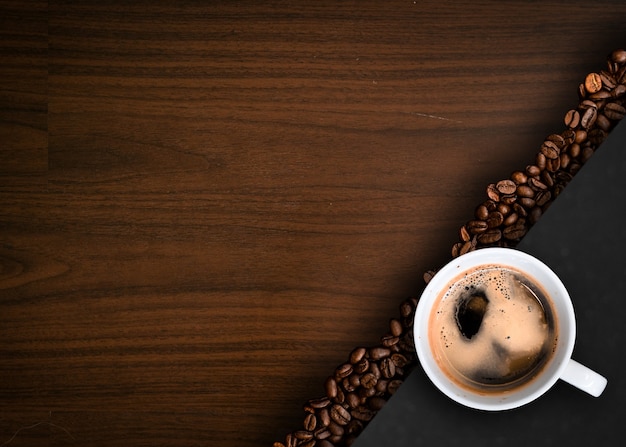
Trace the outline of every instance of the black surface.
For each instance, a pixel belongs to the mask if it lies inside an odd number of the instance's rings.
[[[608,138],[521,242],[517,248],[541,259],[561,277],[571,295],[577,318],[577,339],[573,357],[608,378],[608,385],[602,396],[596,399],[560,380],[548,393],[531,404],[510,411],[490,413],[465,408],[446,397],[434,387],[418,365],[397,392],[357,439],[354,447],[385,446],[473,446],[622,445],[624,437],[626,388],[622,366],[626,333],[626,260],[626,122],[622,122],[610,134]]]

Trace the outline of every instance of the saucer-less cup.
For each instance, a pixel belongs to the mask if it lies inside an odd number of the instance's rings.
[[[456,402],[475,409],[496,411],[515,408],[531,402],[544,394],[560,379],[596,397],[604,391],[607,381],[603,376],[582,365],[571,358],[576,336],[576,326],[574,310],[570,297],[564,285],[554,272],[540,260],[518,250],[506,248],[483,248],[458,257],[450,262],[437,272],[425,288],[417,305],[414,324],[414,339],[418,358],[426,374],[438,389]],[[476,271],[484,266],[495,266],[509,267],[523,273],[545,291],[550,301],[555,320],[559,322],[553,349],[545,365],[519,385],[500,392],[488,392],[465,385],[461,385],[442,369],[440,356],[435,351],[435,341],[428,338],[436,336],[429,326],[433,321],[433,315],[447,290],[467,272]],[[476,358],[477,363],[481,362],[481,358]]]

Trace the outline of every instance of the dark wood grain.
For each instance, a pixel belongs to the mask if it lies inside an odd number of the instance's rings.
[[[405,297],[420,292],[423,272],[447,260],[459,226],[470,218],[487,185],[530,163],[545,135],[563,129],[562,115],[577,102],[576,91],[587,72],[602,69],[609,51],[626,45],[625,3],[568,1],[563,3],[398,1],[170,2],[2,2],[0,19],[0,445],[180,446],[205,445],[267,446],[301,424],[303,401],[321,394],[323,381],[355,346],[375,343]]]

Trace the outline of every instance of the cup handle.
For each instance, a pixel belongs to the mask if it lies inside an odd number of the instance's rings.
[[[560,378],[566,382],[588,393],[594,397],[599,397],[604,390],[607,384],[607,379],[594,371],[574,360],[570,359],[563,373]]]

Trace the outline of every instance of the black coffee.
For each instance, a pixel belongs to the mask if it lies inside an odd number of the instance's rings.
[[[482,265],[455,279],[438,300],[433,308],[430,320],[429,342],[439,366],[456,383],[475,392],[486,393],[497,393],[507,391],[527,383],[540,371],[550,358],[556,343],[556,323],[548,296],[531,278],[512,268],[493,265]]]

